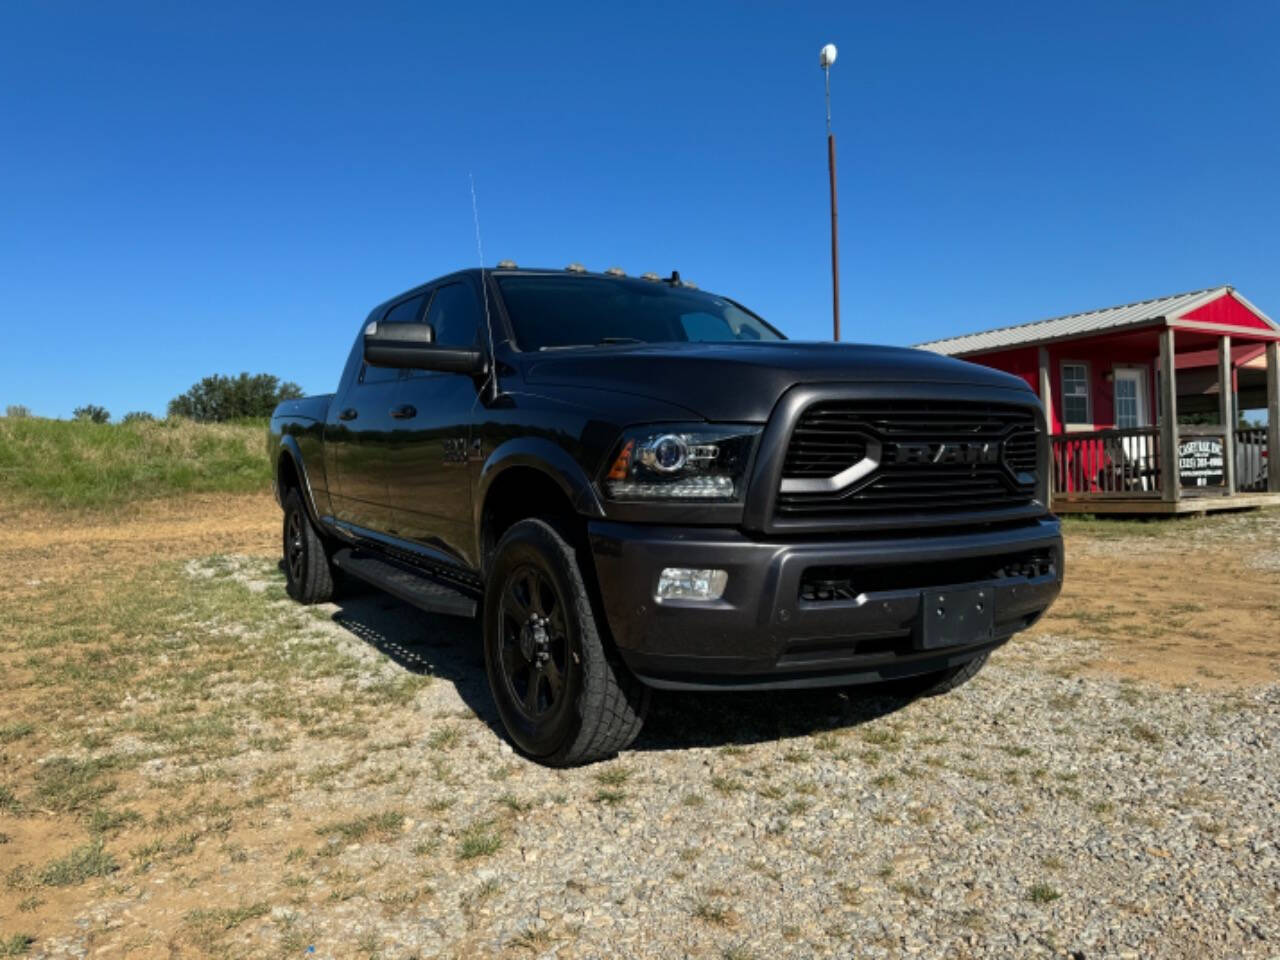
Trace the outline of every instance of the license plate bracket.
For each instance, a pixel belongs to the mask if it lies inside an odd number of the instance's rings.
[[[991,640],[994,635],[994,589],[989,586],[957,589],[930,589],[921,592],[921,615],[917,638],[919,648],[927,650],[978,643]]]

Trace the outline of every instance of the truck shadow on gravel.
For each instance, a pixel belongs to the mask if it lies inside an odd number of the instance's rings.
[[[655,691],[647,722],[631,751],[656,751],[749,744],[855,727],[902,709],[912,701],[906,698],[836,689],[792,691],[691,693]],[[501,739],[506,737],[488,690],[477,622],[425,613],[374,589],[352,584],[337,601],[332,622],[409,672],[450,682],[466,705]]]

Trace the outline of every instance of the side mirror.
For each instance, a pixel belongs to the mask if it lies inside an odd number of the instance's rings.
[[[363,338],[364,360],[372,366],[430,370],[471,374],[483,373],[486,365],[483,351],[473,347],[456,347],[436,345],[433,330],[431,324],[421,323],[391,324],[373,322],[366,327]]]

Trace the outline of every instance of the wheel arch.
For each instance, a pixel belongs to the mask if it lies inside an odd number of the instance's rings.
[[[492,550],[503,532],[518,520],[536,516],[548,516],[575,523],[582,518],[604,516],[604,511],[594,487],[583,468],[565,451],[551,442],[535,438],[524,437],[511,440],[498,447],[485,462],[481,470],[474,500],[474,521],[482,568],[487,571]]]
[[[298,489],[311,521],[319,527],[320,519],[314,500],[314,496],[305,467],[305,461],[295,438],[286,434],[281,439],[276,451],[276,460],[273,472],[273,484],[277,502],[283,505],[289,489]]]

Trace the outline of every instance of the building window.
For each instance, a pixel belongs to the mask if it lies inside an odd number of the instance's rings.
[[[1061,367],[1062,394],[1063,400],[1062,420],[1064,424],[1079,425],[1091,425],[1088,369],[1086,364],[1072,363],[1064,363]]]

